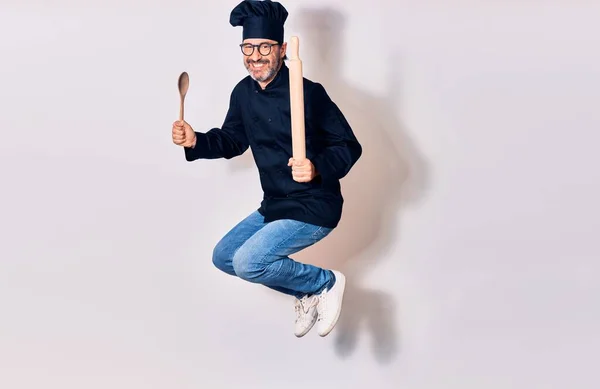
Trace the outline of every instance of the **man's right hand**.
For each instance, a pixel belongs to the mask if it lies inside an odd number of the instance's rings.
[[[177,145],[185,147],[194,148],[196,143],[196,134],[192,128],[187,122],[178,120],[173,123],[172,132],[172,136],[173,142]]]

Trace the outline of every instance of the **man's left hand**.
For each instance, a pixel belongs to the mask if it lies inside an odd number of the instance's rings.
[[[310,160],[306,158],[302,160],[296,161],[291,157],[287,165],[292,167],[292,176],[295,181],[300,182],[310,182],[317,174],[317,173],[313,164]]]

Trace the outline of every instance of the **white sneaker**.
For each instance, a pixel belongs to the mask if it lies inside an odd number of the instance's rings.
[[[295,328],[295,334],[297,337],[301,337],[305,335],[309,332],[316,322],[318,317],[317,310],[317,305],[319,302],[318,296],[314,295],[309,297],[305,296],[301,299],[295,298],[294,305],[296,315]]]
[[[319,302],[317,307],[318,315],[318,334],[323,337],[329,334],[335,326],[339,318],[342,308],[343,297],[345,289],[346,279],[344,275],[341,272],[332,270],[337,280],[331,290],[325,289],[319,296]]]

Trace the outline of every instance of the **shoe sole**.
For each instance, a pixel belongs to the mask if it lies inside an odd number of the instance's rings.
[[[298,338],[300,338],[306,335],[313,328],[317,321],[315,317],[315,319],[312,323],[306,330],[301,333],[295,333],[294,335]]]
[[[299,333],[295,333],[295,336],[298,338],[300,338],[304,336],[309,333],[312,328],[314,327],[314,323],[303,332],[298,334]]]
[[[335,318],[328,328],[326,330],[319,333],[320,337],[325,337],[333,330],[337,323],[341,314],[343,303],[345,290],[346,280],[345,276],[339,273],[336,273],[336,286],[341,287],[341,298],[339,306],[335,316]]]

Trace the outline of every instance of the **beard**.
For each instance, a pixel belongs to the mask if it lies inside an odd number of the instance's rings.
[[[245,61],[245,66],[250,75],[255,81],[260,82],[264,82],[269,80],[273,78],[277,72],[278,68],[281,63],[281,58],[277,57],[272,61],[263,59],[256,61],[249,60],[249,59]],[[252,67],[252,64],[262,64],[264,67],[258,69]]]

